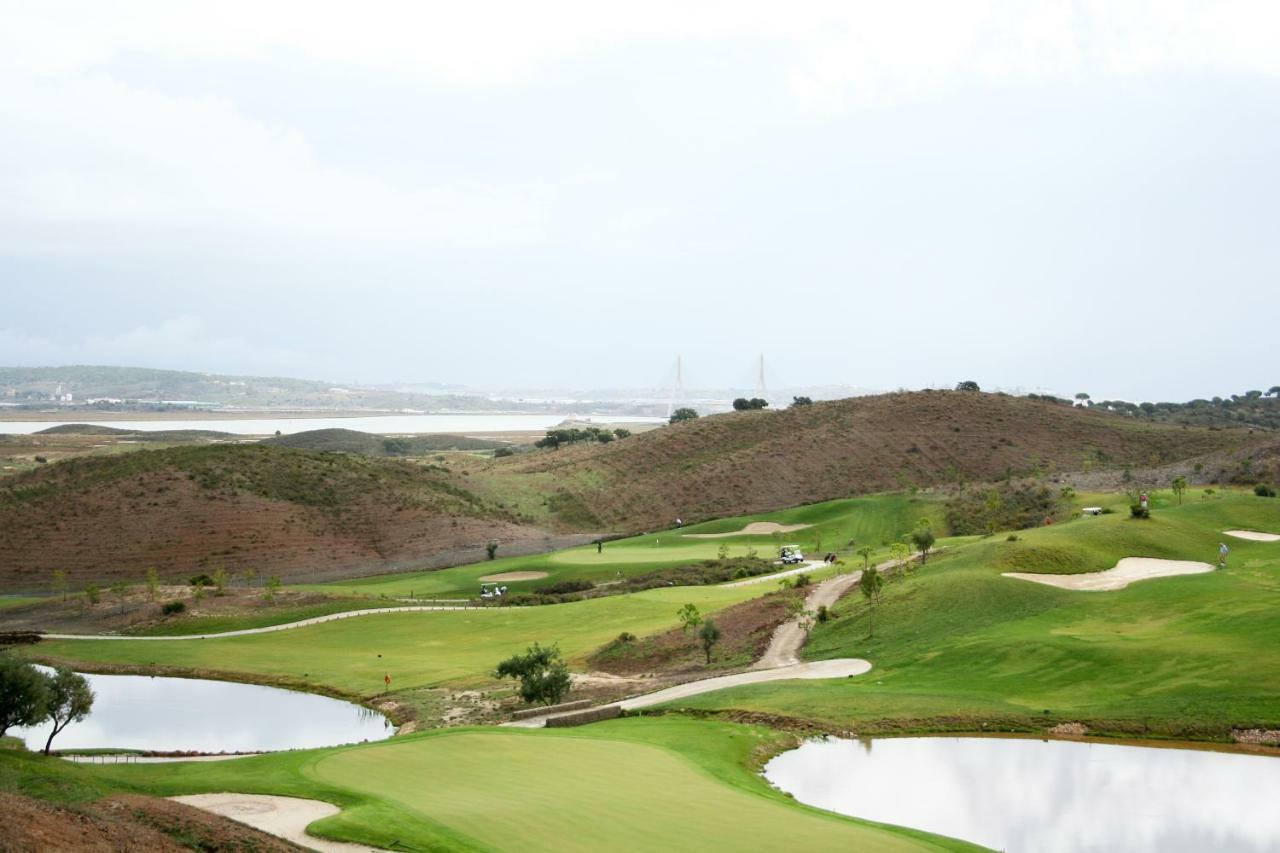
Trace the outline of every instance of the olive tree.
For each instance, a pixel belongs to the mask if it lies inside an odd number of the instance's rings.
[[[920,553],[920,561],[922,565],[926,562],[928,552],[932,547],[936,539],[931,527],[926,523],[918,526],[910,535],[912,541]]]
[[[52,697],[48,679],[32,665],[6,654],[0,654],[0,737],[4,736],[9,728],[36,725],[47,717],[49,703]]]
[[[721,636],[720,630],[713,619],[707,619],[702,624],[698,632],[698,637],[700,638],[707,665],[711,664],[711,653],[714,646],[719,640]]]
[[[514,678],[520,681],[519,694],[524,701],[531,704],[535,702],[550,705],[559,702],[571,687],[571,680],[567,666],[561,658],[558,646],[543,647],[536,642],[521,655],[515,655],[499,664],[495,673],[497,678]]]
[[[696,630],[702,622],[702,618],[698,609],[693,603],[688,603],[677,612],[677,616],[681,623],[682,631],[687,632],[691,630]]]
[[[50,698],[45,719],[53,724],[43,751],[47,756],[50,751],[53,738],[62,731],[71,723],[83,720],[89,713],[93,705],[94,695],[86,680],[80,675],[64,668],[58,668],[52,676],[46,676],[50,692]]]

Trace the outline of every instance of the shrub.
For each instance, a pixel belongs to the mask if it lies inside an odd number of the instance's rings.
[[[34,457],[34,461],[39,464],[47,464],[47,458],[43,456],[38,455]]]
[[[795,588],[801,588],[809,586],[811,582],[811,580],[808,574],[799,574],[794,577],[793,586]]]
[[[1268,485],[1264,484],[1259,484],[1254,487],[1254,494],[1260,497],[1276,497],[1277,493],[1275,489]]]
[[[181,601],[175,600],[163,604],[161,608],[162,615],[166,616],[175,615],[183,613],[186,609],[185,603]]]
[[[536,588],[534,592],[540,595],[561,595],[587,591],[595,588],[595,584],[588,580],[566,580]]]
[[[514,455],[514,450],[508,447],[499,447],[494,452],[494,457],[497,458],[509,457]]]
[[[1131,517],[1135,519],[1146,519],[1150,518],[1150,513],[1148,508],[1143,506],[1140,504],[1132,504],[1130,507]]]
[[[214,586],[216,581],[208,574],[200,574],[191,577],[188,582],[192,587]]]
[[[637,639],[635,635],[629,632],[621,632],[616,639],[616,643],[632,643]]]
[[[828,622],[832,615],[829,609],[826,605],[820,605],[816,613],[816,618],[817,622],[822,623]]]
[[[691,408],[683,407],[675,410],[671,415],[669,419],[669,424],[674,424],[683,421],[697,419],[699,416],[698,412]]]
[[[1011,542],[1015,542],[1019,540],[1019,537],[1015,534],[1009,534],[1006,539],[1006,541]]]

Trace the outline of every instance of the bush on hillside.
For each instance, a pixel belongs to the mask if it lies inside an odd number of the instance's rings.
[[[1046,517],[1055,517],[1063,511],[1066,502],[1061,495],[1049,487],[1034,481],[1016,483],[1006,482],[987,489],[964,489],[948,501],[946,511],[947,526],[954,535],[972,535],[985,534],[998,530],[1014,530],[1040,526]]]
[[[185,603],[181,601],[176,600],[164,603],[161,608],[162,615],[167,616],[175,615],[183,613],[186,608]]]
[[[767,408],[769,404],[765,399],[756,397],[751,398],[736,398],[733,402],[733,407],[736,411],[759,410]]]
[[[594,588],[595,584],[588,580],[571,579],[535,588],[534,593],[541,595],[560,595],[588,591]]]
[[[1268,485],[1264,484],[1259,484],[1254,487],[1254,494],[1260,497],[1276,497],[1277,493],[1275,489]]]
[[[696,419],[699,417],[699,413],[694,409],[686,407],[682,407],[676,409],[671,415],[668,423],[673,424],[684,421]]]
[[[1130,504],[1131,517],[1137,519],[1150,519],[1150,512],[1148,508],[1140,504]]]

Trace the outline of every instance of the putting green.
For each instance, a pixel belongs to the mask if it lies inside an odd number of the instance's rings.
[[[631,850],[859,850],[900,851],[938,848],[929,842],[815,812],[721,782],[678,753],[650,744],[597,738],[499,732],[446,734],[406,743],[339,752],[317,761],[308,773],[324,783],[350,788],[394,805],[397,809],[444,826],[456,840],[473,843],[476,849],[568,851]]]

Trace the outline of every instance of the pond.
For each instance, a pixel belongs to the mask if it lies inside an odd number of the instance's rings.
[[[1005,851],[1272,851],[1280,849],[1280,758],[1184,749],[1026,739],[967,737],[922,737],[860,741],[834,738],[810,741],[769,761],[763,772],[772,784],[806,804],[856,817],[929,831]]]
[[[79,723],[72,723],[53,740],[55,750],[109,748],[157,751],[244,752],[318,747],[384,739],[395,733],[392,725],[384,716],[361,706],[323,696],[263,686],[220,681],[162,677],[85,674],[96,696],[91,715]],[[49,724],[9,732],[23,739],[30,749],[42,749],[50,728]]]

